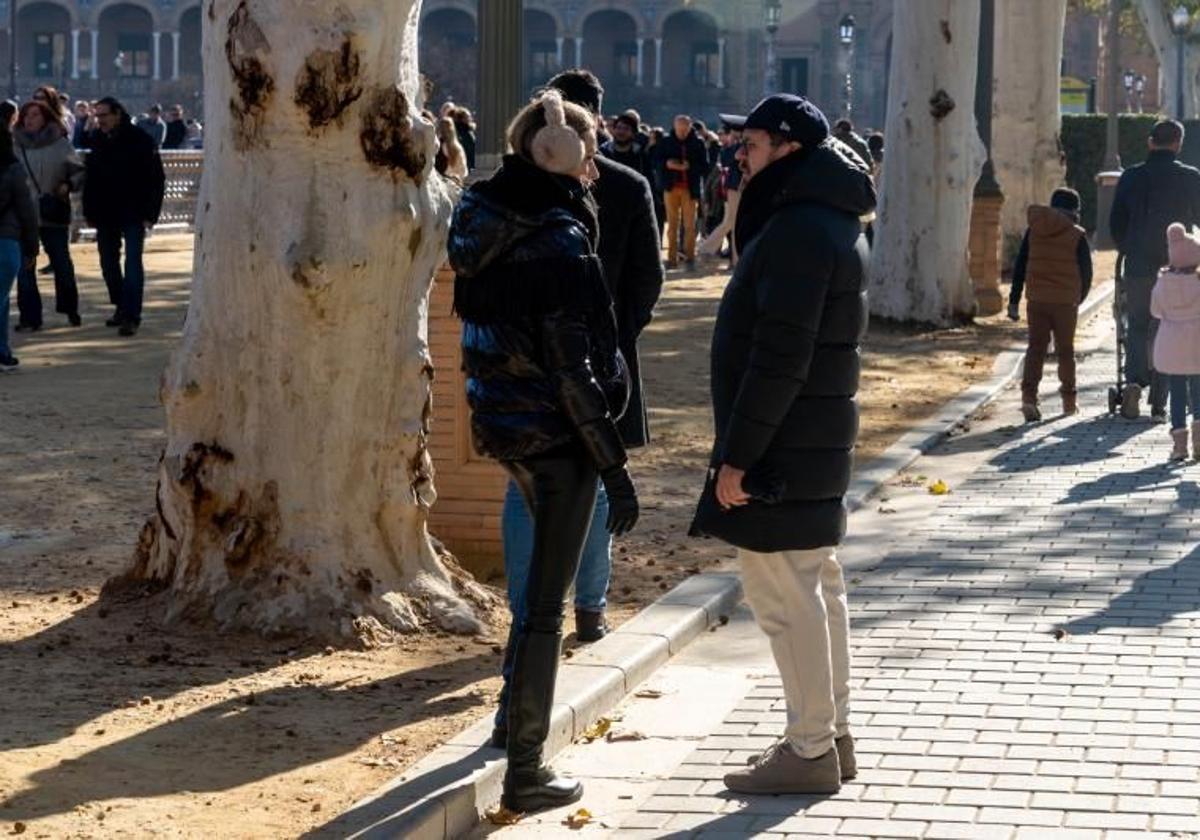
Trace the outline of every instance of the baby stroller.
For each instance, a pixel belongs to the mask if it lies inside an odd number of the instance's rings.
[[[1124,360],[1128,331],[1127,309],[1125,298],[1126,293],[1123,278],[1124,253],[1118,253],[1114,279],[1113,312],[1116,328],[1116,384],[1108,390],[1108,406],[1110,414],[1115,415],[1122,407],[1125,386],[1124,377]]]

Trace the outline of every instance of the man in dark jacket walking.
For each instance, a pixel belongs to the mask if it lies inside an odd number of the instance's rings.
[[[668,267],[674,268],[678,266],[680,236],[682,231],[684,258],[689,268],[694,267],[698,216],[703,182],[709,170],[708,150],[694,129],[692,120],[687,114],[675,117],[672,132],[667,134],[656,150],[655,162],[659,169],[659,176],[663,189],[667,215]]]
[[[106,325],[119,327],[121,336],[134,336],[141,322],[144,281],[143,250],[146,232],[159,220],[165,191],[165,173],[156,145],[148,135],[133,124],[123,106],[109,96],[96,102],[95,113],[99,129],[94,137],[86,163],[86,177],[83,196],[84,215],[90,225],[95,228],[102,272],[115,313]],[[122,245],[125,250],[124,271],[121,262]]]
[[[1200,223],[1200,171],[1177,160],[1184,138],[1184,127],[1176,121],[1164,120],[1154,125],[1149,138],[1150,151],[1146,162],[1126,169],[1119,180],[1110,216],[1110,230],[1124,258],[1123,284],[1128,323],[1125,376],[1128,383],[1122,396],[1122,415],[1132,419],[1138,416],[1142,388],[1150,387],[1151,416],[1158,421],[1164,421],[1167,392],[1164,379],[1151,369],[1150,352],[1157,324],[1150,316],[1150,298],[1159,270],[1168,263],[1166,229],[1174,221],[1189,227]]]
[[[845,586],[835,551],[847,527],[843,495],[847,492],[858,423],[859,345],[868,321],[864,280],[868,251],[860,218],[874,210],[877,196],[866,165],[829,137],[829,125],[819,109],[803,97],[781,94],[764,99],[745,120],[740,160],[747,172],[734,237],[741,257],[719,307],[712,345],[711,382],[716,436],[710,477],[692,531],[716,537],[738,547],[745,595],[760,626],[769,637],[787,698],[787,724],[783,740],[744,770],[727,774],[724,782],[733,791],[755,794],[833,793],[856,772],[848,724],[849,628]]]

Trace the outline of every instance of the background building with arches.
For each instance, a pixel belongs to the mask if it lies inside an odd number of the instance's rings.
[[[17,2],[17,30],[16,47],[18,96],[25,97],[40,84],[53,84],[77,99],[113,95],[124,100],[131,109],[141,110],[153,101],[180,102],[194,112],[199,109],[202,98],[201,45],[201,0],[0,0],[0,67],[6,97],[10,88],[9,67],[14,44],[9,27],[11,2]]]
[[[584,66],[596,73],[606,86],[606,112],[636,107],[647,121],[665,125],[676,113],[686,113],[713,122],[719,112],[739,112],[753,105],[766,90],[768,43],[773,41],[777,90],[809,95],[833,117],[848,110],[858,125],[882,127],[886,108],[886,84],[891,40],[892,0],[782,0],[781,22],[776,32],[768,33],[765,0],[526,0],[525,8],[523,58],[526,83],[531,92],[561,67]],[[425,0],[421,23],[421,68],[431,81],[433,104],[449,99],[471,106],[477,105],[477,0]],[[841,44],[838,24],[851,13],[856,23],[852,45]],[[853,80],[848,97],[845,82],[847,75]]]

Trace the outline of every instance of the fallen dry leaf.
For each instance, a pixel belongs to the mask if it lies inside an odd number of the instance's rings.
[[[593,815],[586,808],[581,808],[570,814],[563,820],[563,824],[573,829],[579,829],[593,821]]]
[[[943,481],[939,479],[929,486],[929,493],[935,495],[947,495],[950,491],[949,486]]]
[[[607,733],[606,739],[608,743],[639,741],[646,740],[647,736],[639,731],[632,730],[617,732],[611,731]]]
[[[665,696],[665,692],[655,689],[643,689],[634,693],[634,697],[645,699],[657,699]]]
[[[502,805],[485,813],[487,818],[492,824],[502,826],[514,825],[523,817],[523,813],[511,811]]]
[[[612,718],[602,717],[585,730],[581,737],[585,743],[590,743],[605,736],[609,731],[613,722]]]

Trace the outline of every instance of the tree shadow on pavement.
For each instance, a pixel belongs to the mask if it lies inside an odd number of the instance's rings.
[[[990,463],[1004,473],[1018,473],[1050,468],[1082,465],[1119,457],[1118,448],[1147,430],[1148,425],[1104,415],[1074,423],[1051,427],[1045,433],[1031,437],[1016,446],[1003,449]],[[1024,426],[1031,431],[1041,431],[1038,426]]]
[[[1098,634],[1109,628],[1121,630],[1155,628],[1163,627],[1184,613],[1198,614],[1200,610],[1200,545],[1172,565],[1152,570],[1138,577],[1127,590],[1118,595],[1096,613],[1074,619],[1062,627],[1070,634],[1078,636]]]
[[[1160,489],[1173,484],[1177,487],[1180,506],[1195,507],[1200,501],[1200,492],[1195,481],[1189,480],[1179,481],[1182,466],[1164,462],[1152,464],[1132,472],[1113,473],[1088,481],[1082,482],[1072,487],[1067,496],[1059,501],[1057,505],[1075,505]]]
[[[407,672],[366,684],[291,684],[229,698],[30,775],[31,788],[0,802],[7,820],[31,820],[67,812],[84,803],[120,798],[158,797],[183,792],[220,792],[340,756],[398,726],[430,718],[454,715],[480,704],[474,695],[444,696],[459,687],[461,676],[494,659],[492,655],[481,655]],[[437,692],[422,703],[412,703],[428,684],[438,685]],[[257,757],[253,762],[232,759],[249,753]]]

